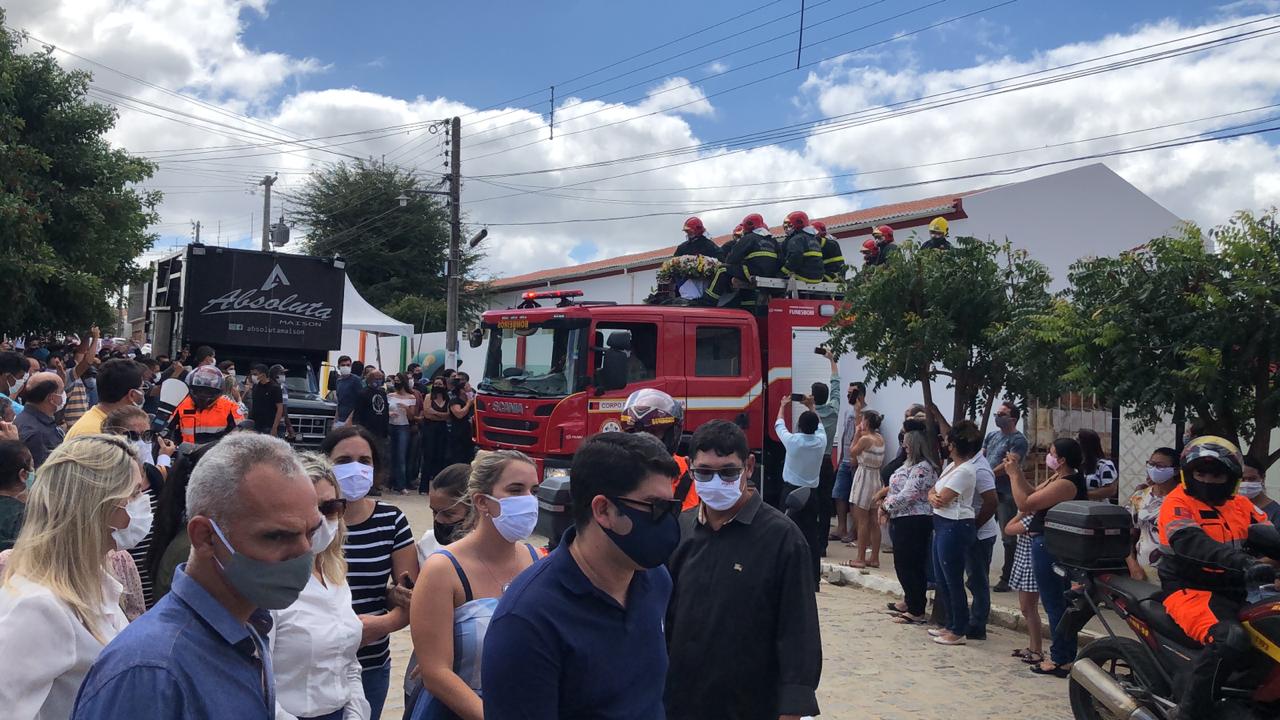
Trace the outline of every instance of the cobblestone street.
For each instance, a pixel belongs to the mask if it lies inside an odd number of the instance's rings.
[[[824,650],[823,678],[818,693],[823,718],[834,720],[882,719],[887,720],[1064,720],[1070,717],[1065,680],[1032,675],[1024,664],[1010,656],[1011,650],[1026,646],[1026,635],[991,626],[988,640],[959,647],[944,647],[932,643],[922,626],[902,626],[890,622],[884,610],[888,595],[860,588],[830,586],[824,583],[819,598]],[[393,636],[392,688],[383,718],[397,720],[404,710],[401,683],[412,646],[407,628]],[[417,537],[431,522],[425,496],[383,497],[404,510]]]

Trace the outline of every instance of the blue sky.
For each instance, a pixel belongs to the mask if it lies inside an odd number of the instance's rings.
[[[263,174],[280,173],[274,218],[308,174],[340,158],[285,143],[247,153],[234,147],[264,137],[323,137],[415,123],[414,129],[341,146],[343,153],[378,158],[424,173],[441,169],[438,141],[420,123],[454,115],[463,116],[463,212],[468,221],[490,227],[488,271],[498,276],[674,245],[684,216],[697,211],[714,234],[729,232],[750,205],[775,221],[801,196],[811,217],[987,185],[1005,180],[937,180],[1131,147],[1280,115],[1280,33],[1169,60],[845,128],[835,133],[804,131],[785,143],[730,153],[713,141],[793,124],[856,114],[918,98],[1021,77],[1142,47],[1231,34],[1221,26],[1245,20],[1279,26],[1280,0],[1230,3],[1142,0],[1069,2],[980,0],[808,0],[804,63],[881,43],[835,61],[793,71],[799,0],[442,3],[332,0],[113,0],[8,0],[8,22],[64,49],[60,63],[93,70],[95,99],[118,105],[121,118],[110,140],[158,161],[160,170],[147,186],[167,193],[156,230],[165,245],[185,241],[192,219],[234,244],[255,245],[262,210],[256,184]],[[1280,198],[1280,152],[1272,134],[1108,159],[1108,166],[1181,217],[1216,225],[1240,208],[1260,208]],[[547,141],[548,86],[557,85],[557,135]],[[693,146],[687,164],[637,156]],[[744,13],[742,17],[673,44],[677,38]],[[976,15],[920,33],[921,28],[969,13]],[[924,182],[908,191],[867,189]],[[186,148],[208,148],[208,154],[172,156]],[[182,113],[159,118],[149,107]],[[580,166],[618,160],[607,169]]]

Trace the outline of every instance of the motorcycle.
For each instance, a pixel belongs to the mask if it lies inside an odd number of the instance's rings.
[[[1061,621],[1075,634],[1096,616],[1105,630],[1105,635],[1081,649],[1070,673],[1069,701],[1075,720],[1163,720],[1177,704],[1179,682],[1202,645],[1186,635],[1166,611],[1162,602],[1165,593],[1155,586],[1129,578],[1122,570],[1087,570],[1059,565],[1058,570],[1071,580],[1073,589],[1068,593],[1069,607]],[[1220,683],[1215,720],[1257,720],[1280,718],[1280,594],[1243,607],[1238,617],[1255,646],[1253,659]],[[1139,639],[1119,636],[1101,609],[1112,610]]]

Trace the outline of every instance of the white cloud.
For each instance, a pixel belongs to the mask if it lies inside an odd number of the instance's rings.
[[[861,172],[984,155],[1110,134],[1280,103],[1280,66],[1271,41],[1264,38],[1142,66],[907,115],[809,138],[809,154],[844,170]],[[1259,136],[1107,159],[1106,164],[1168,208],[1189,219],[1211,224],[1223,223],[1234,210],[1274,204],[1273,188],[1280,182],[1280,151]],[[811,75],[803,87],[825,117],[857,112],[866,108],[969,87],[1201,32],[1217,26],[1191,27],[1164,21],[1100,39],[1049,49],[1029,59],[1004,58],[953,70],[888,69],[884,66],[845,63]],[[1279,115],[1274,109],[1104,141],[1047,150],[1032,150],[996,158],[859,177],[859,186],[878,186],[1021,165],[1140,145]],[[926,192],[940,192],[1001,182],[973,180],[927,187]],[[1065,169],[1058,166],[1009,178],[1015,180]],[[888,195],[899,197],[921,194],[918,188]]]

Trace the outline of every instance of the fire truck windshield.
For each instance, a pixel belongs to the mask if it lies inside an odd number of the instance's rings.
[[[477,388],[480,392],[502,395],[545,397],[564,397],[582,390],[586,384],[587,329],[586,322],[559,320],[541,324],[529,322],[528,327],[500,329],[495,324],[486,324],[489,336],[484,377]]]

